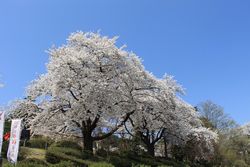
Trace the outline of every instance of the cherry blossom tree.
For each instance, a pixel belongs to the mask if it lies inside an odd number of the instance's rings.
[[[136,103],[137,101],[137,112],[130,116],[128,121],[125,125],[127,132],[132,136],[139,135],[142,141],[145,145],[150,156],[154,156],[155,152],[155,145],[165,136],[169,142],[173,145],[180,144],[184,145],[188,141],[192,140],[201,141],[201,137],[211,151],[213,150],[213,145],[208,143],[216,140],[216,134],[210,130],[203,127],[197,113],[193,107],[185,102],[179,97],[175,94],[179,93],[184,94],[182,87],[170,76],[165,76],[164,79],[158,80],[157,91],[151,92],[146,92],[139,94],[142,96],[137,96]],[[203,155],[206,155],[205,151]]]
[[[12,102],[6,109],[6,110],[8,114],[8,119],[15,119],[17,118],[22,119],[22,123],[24,128],[27,129],[29,129],[31,125],[32,120],[40,113],[40,109],[38,108],[37,104],[32,101],[28,99],[20,99]]]
[[[162,138],[167,126],[168,128],[173,125],[169,120],[176,116],[173,111],[174,111],[174,104],[173,100],[176,95],[171,92],[175,85],[173,83],[169,84],[170,77],[166,77],[165,83],[163,80],[157,80],[156,89],[153,91],[147,91],[143,90],[135,99],[137,109],[136,110],[137,112],[129,117],[129,121],[125,125],[127,132],[132,136],[140,138],[147,148],[148,152],[151,156],[154,156],[155,148],[155,144]]]
[[[155,90],[155,78],[145,70],[141,63],[139,58],[135,54],[127,52],[122,48],[115,47],[116,38],[109,39],[94,33],[89,33],[77,32],[69,36],[67,44],[58,48],[54,48],[49,51],[49,61],[47,65],[47,72],[31,83],[27,90],[28,96],[37,103],[42,112],[32,121],[32,130],[34,134],[44,134],[52,136],[59,134],[77,135],[83,139],[84,147],[85,150],[92,151],[94,142],[108,137],[118,130],[128,120],[130,116],[136,112],[136,104],[134,98],[143,91],[151,91]],[[101,128],[103,131],[102,135],[98,134],[96,130]]]

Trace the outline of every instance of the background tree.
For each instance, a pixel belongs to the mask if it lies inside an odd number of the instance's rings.
[[[248,166],[250,157],[249,156],[249,139],[247,134],[249,129],[247,124],[241,127],[238,126],[228,115],[224,113],[224,111],[222,107],[210,101],[207,101],[200,104],[198,110],[200,113],[203,124],[207,127],[211,128],[215,131],[219,131],[219,138],[218,142],[215,146],[215,155],[210,161],[209,165],[212,166]]]
[[[237,126],[234,120],[227,115],[224,111],[223,107],[220,107],[222,106],[216,104],[209,100],[208,100],[199,104],[197,108],[202,120],[206,125],[211,127],[221,132],[229,132],[227,131]]]
[[[218,159],[217,164],[219,164],[225,166],[240,166],[240,164],[245,164],[241,166],[249,166],[250,164],[250,154],[249,156],[250,148],[250,144],[249,146],[250,141],[249,137],[243,133],[242,132],[238,127],[230,132],[230,135],[224,136],[223,137],[225,138],[221,138],[219,143],[218,148],[220,159]]]

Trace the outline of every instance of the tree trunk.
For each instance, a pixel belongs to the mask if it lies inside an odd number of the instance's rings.
[[[93,153],[93,140],[88,138],[89,139],[84,138],[84,151],[90,151],[88,152]]]
[[[152,144],[147,144],[147,150],[149,155],[153,157],[155,156],[155,145],[151,143]]]
[[[83,151],[86,151],[92,154],[93,152],[93,141],[94,143],[92,136],[91,137],[91,132],[83,132]]]
[[[168,146],[166,138],[164,136],[163,140],[164,138],[164,146],[165,158],[169,158],[168,155]]]

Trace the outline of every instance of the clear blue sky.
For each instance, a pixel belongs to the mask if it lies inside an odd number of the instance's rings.
[[[186,88],[187,94],[184,98],[193,105],[205,100],[209,99],[223,106],[232,117],[241,124],[250,121],[250,0],[203,0],[120,0],[76,0],[7,0],[0,3],[0,68],[1,80],[6,86],[0,90],[0,104],[3,105],[14,99],[24,96],[24,88],[41,73],[45,72],[45,64],[48,58],[45,50],[49,49],[53,44],[57,46],[63,44],[70,33],[78,30],[87,31],[94,31],[101,30],[101,34],[111,36],[120,35],[118,45],[127,44],[129,50],[133,51],[142,58],[147,69],[159,77],[166,73],[173,75]]]

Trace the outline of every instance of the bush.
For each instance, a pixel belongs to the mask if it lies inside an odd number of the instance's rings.
[[[234,162],[234,166],[237,167],[248,167],[248,165],[244,162],[246,161],[241,160],[237,160]]]
[[[73,149],[82,150],[82,148],[78,143],[71,141],[63,140],[65,141],[62,141],[56,142],[51,145],[53,147],[61,147],[72,148]]]
[[[107,157],[109,153],[105,150],[104,149],[100,149],[96,151],[96,155],[99,156],[103,157]]]
[[[120,167],[128,167],[132,166],[132,164],[131,160],[117,156],[111,156],[110,159],[110,163],[112,163],[115,167],[119,166]]]

